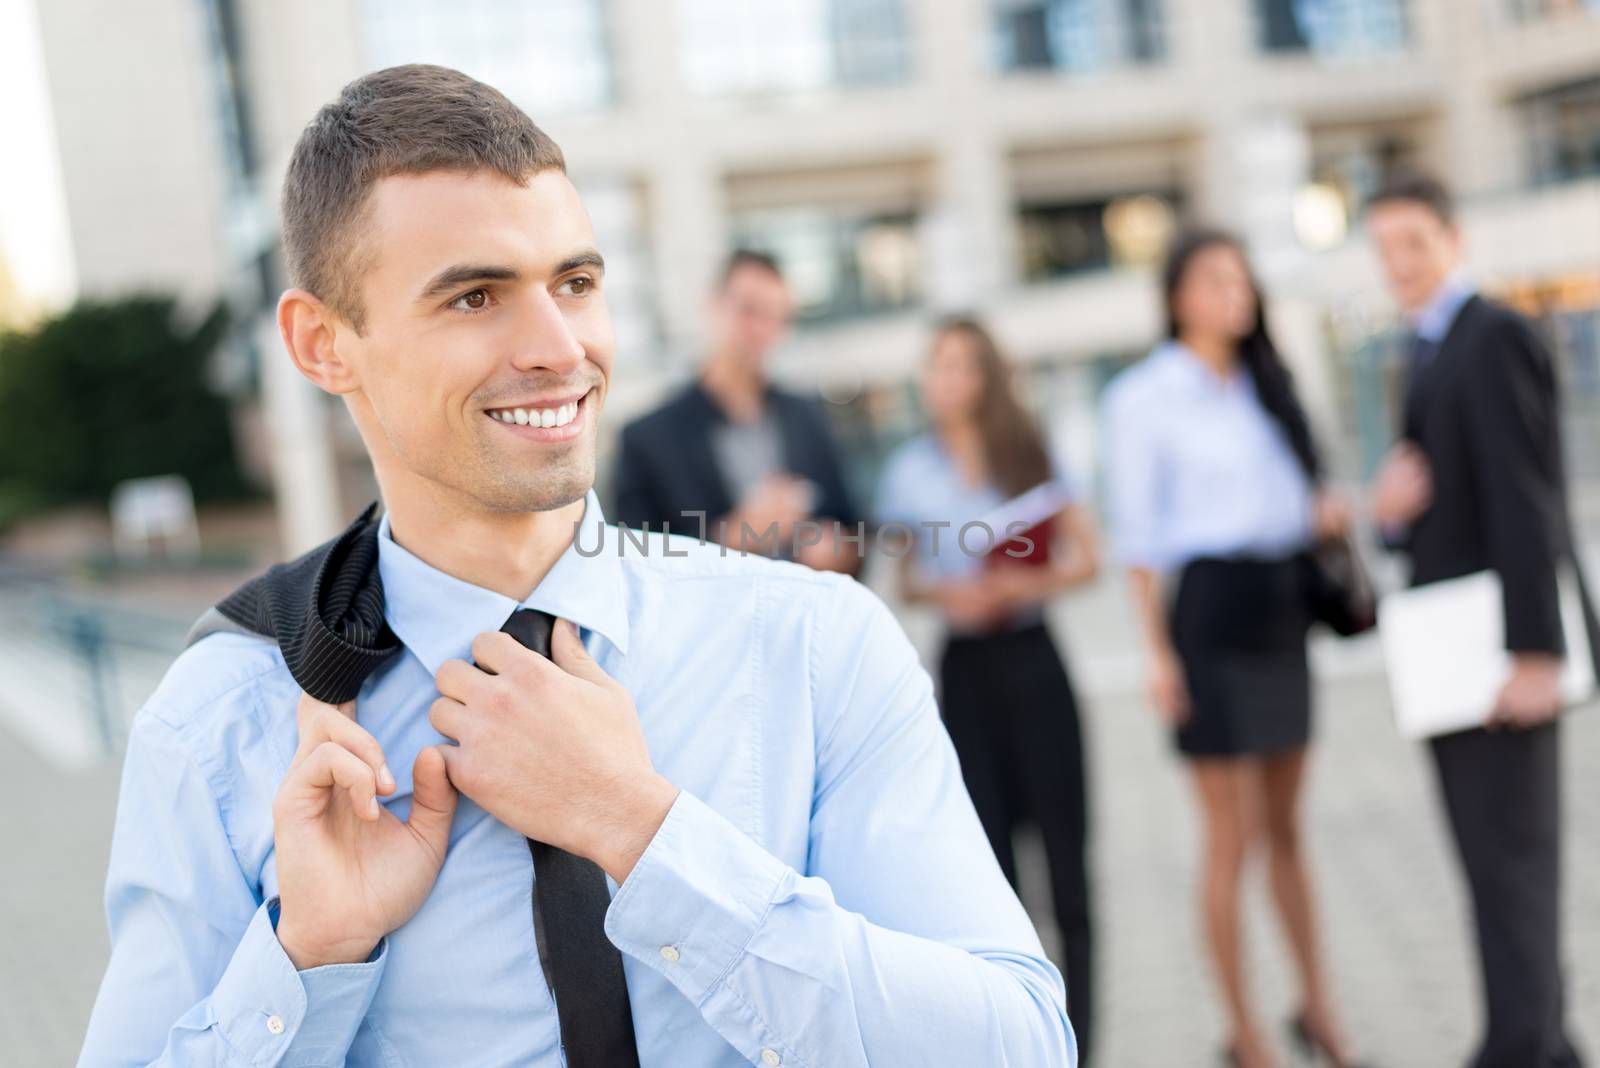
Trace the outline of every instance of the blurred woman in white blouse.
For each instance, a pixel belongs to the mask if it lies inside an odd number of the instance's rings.
[[[1301,846],[1299,805],[1310,735],[1311,689],[1306,643],[1311,616],[1304,555],[1316,537],[1341,534],[1349,519],[1344,504],[1320,489],[1322,469],[1305,414],[1268,332],[1260,298],[1239,243],[1226,233],[1206,231],[1186,235],[1173,247],[1163,278],[1169,337],[1141,362],[1118,375],[1103,399],[1104,475],[1116,555],[1128,569],[1147,660],[1151,698],[1190,767],[1205,833],[1201,890],[1208,945],[1223,993],[1231,1031],[1227,1060],[1247,1068],[1274,1064],[1251,1004],[1243,972],[1239,902],[1241,876],[1254,845],[1265,841],[1272,887],[1296,964],[1302,1002],[1290,1031],[1304,1052],[1320,1051],[1336,1066],[1351,1064],[1324,974],[1314,918],[1312,884]]]
[[[975,320],[955,317],[939,326],[923,369],[920,393],[930,429],[897,449],[886,465],[877,500],[881,544],[890,545],[893,524],[909,529],[911,550],[902,557],[902,598],[938,607],[948,630],[939,665],[941,711],[975,807],[1006,877],[1016,884],[1011,832],[1021,822],[1037,824],[1044,839],[1062,948],[1069,1014],[1084,1066],[1092,1048],[1093,963],[1088,881],[1085,864],[1088,819],[1083,747],[1077,704],[1066,667],[1044,623],[1044,605],[1061,592],[1090,580],[1097,573],[1097,536],[1061,465],[1052,458],[1036,421],[1016,396],[1010,367],[987,330]]]

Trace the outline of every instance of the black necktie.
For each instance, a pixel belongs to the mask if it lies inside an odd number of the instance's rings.
[[[384,600],[378,564],[376,501],[342,535],[289,562],[275,565],[219,602],[190,630],[188,645],[218,630],[244,630],[276,640],[295,683],[313,697],[333,705],[354,699],[369,674],[402,648],[384,619]],[[532,839],[528,842],[535,870],[532,913],[541,966],[556,1001],[560,1033],[569,1068],[637,1068],[638,1060],[621,955],[605,936],[603,924],[610,897],[603,871],[592,862]],[[548,658],[553,617],[534,610],[518,609],[501,629]]]
[[[535,872],[532,912],[541,965],[556,1002],[561,1037],[569,1068],[639,1065],[621,954],[604,933],[604,920],[611,899],[604,871],[594,862],[529,838]],[[549,658],[554,617],[533,609],[517,609],[501,628],[526,647]]]

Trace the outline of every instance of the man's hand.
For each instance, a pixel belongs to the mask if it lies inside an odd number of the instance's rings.
[[[1318,541],[1327,541],[1345,537],[1351,528],[1352,516],[1349,503],[1343,495],[1337,492],[1325,490],[1317,495],[1313,503],[1313,531]]]
[[[815,504],[815,487],[807,480],[790,474],[775,474],[763,479],[740,501],[734,511],[725,518],[726,531],[717,533],[729,547],[749,552],[769,551],[774,547],[770,539],[764,540],[769,530],[776,528],[777,536],[776,548],[781,549],[794,541],[794,525],[809,517]],[[751,534],[746,536],[743,526],[749,526]]]
[[[453,784],[497,819],[525,835],[594,861],[621,885],[655,834],[679,791],[653,768],[631,696],[589,656],[570,621],[561,620],[552,633],[553,663],[501,631],[479,634],[471,646],[475,665],[459,659],[445,662],[434,677],[441,696],[430,709],[430,723],[460,745],[441,747]]]
[[[1374,517],[1381,529],[1393,531],[1408,527],[1432,506],[1433,488],[1431,468],[1423,451],[1411,442],[1401,442],[1393,448],[1380,468],[1374,484],[1373,499]]]
[[[798,562],[815,570],[830,570],[848,574],[853,573],[860,567],[863,549],[853,541],[847,545],[839,536],[838,524],[835,520],[816,521],[812,527],[798,526],[794,539],[797,551],[794,558]]]
[[[1562,705],[1560,686],[1562,660],[1551,654],[1514,654],[1511,675],[1501,690],[1490,725],[1524,729],[1538,726],[1553,720],[1560,713]]]
[[[457,796],[447,777],[440,747],[426,746],[414,760],[412,810],[405,823],[378,802],[378,795],[392,793],[396,785],[377,740],[356,722],[354,702],[332,707],[303,694],[297,709],[299,747],[273,802],[274,835],[280,888],[278,939],[298,971],[329,963],[364,962],[382,937],[406,922],[427,898],[446,855]]]

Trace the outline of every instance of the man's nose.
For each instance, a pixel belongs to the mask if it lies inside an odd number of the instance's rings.
[[[578,368],[586,358],[586,351],[557,302],[547,293],[541,292],[534,296],[512,323],[513,335],[509,340],[512,350],[512,362],[520,370],[545,369],[561,374],[567,374]]]

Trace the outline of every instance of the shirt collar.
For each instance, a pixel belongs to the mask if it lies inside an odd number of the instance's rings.
[[[619,555],[603,548],[616,540],[595,528],[606,523],[597,495],[591,487],[586,496],[584,513],[574,538],[531,594],[520,604],[508,596],[477,586],[438,570],[398,544],[391,535],[389,514],[385,513],[378,532],[378,563],[385,596],[385,617],[395,634],[432,674],[449,658],[470,659],[471,642],[478,633],[498,630],[518,606],[543,610],[601,635],[626,655],[629,635],[625,585]]]
[[[1412,317],[1412,327],[1420,339],[1436,344],[1442,343],[1462,307],[1474,294],[1474,288],[1463,272],[1458,271],[1447,278],[1423,308]]]
[[[1221,392],[1237,389],[1243,382],[1244,369],[1240,366],[1235,366],[1228,379],[1224,380],[1198,355],[1177,339],[1169,339],[1159,343],[1152,356],[1178,368],[1191,385]]]

